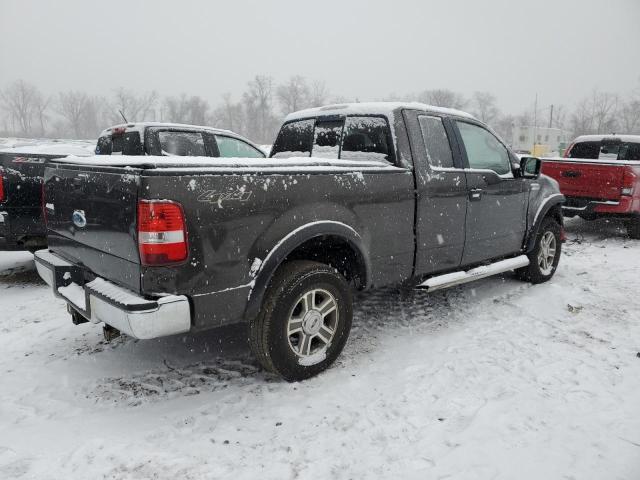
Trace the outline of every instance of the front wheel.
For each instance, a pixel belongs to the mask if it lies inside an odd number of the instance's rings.
[[[320,373],[331,365],[343,349],[350,331],[352,319],[352,298],[349,284],[334,268],[321,263],[306,261],[291,261],[282,266],[276,273],[267,291],[261,312],[250,324],[249,340],[253,353],[264,368],[281,376],[288,381],[300,381]]]
[[[542,223],[537,233],[534,248],[528,255],[530,261],[529,265],[516,271],[520,278],[535,284],[545,282],[551,279],[555,272],[560,259],[561,251],[561,228],[559,223],[552,218],[547,217]]]

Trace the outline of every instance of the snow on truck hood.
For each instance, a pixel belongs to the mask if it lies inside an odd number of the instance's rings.
[[[304,171],[315,170],[344,170],[348,171],[361,170],[405,170],[394,166],[385,160],[360,160],[330,159],[311,157],[272,158],[231,158],[209,157],[178,157],[156,156],[98,156],[93,157],[89,160],[85,157],[78,157],[72,156],[53,160],[53,162],[60,163],[83,165],[141,168],[159,168],[175,170],[191,170],[195,169],[207,171],[254,171],[300,170]]]

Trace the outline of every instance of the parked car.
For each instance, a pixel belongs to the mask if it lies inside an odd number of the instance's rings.
[[[346,342],[352,322],[352,290],[402,283],[433,291],[513,269],[524,279],[537,284],[551,279],[560,259],[562,232],[561,195],[555,181],[539,174],[540,160],[530,157],[519,160],[490,129],[466,113],[419,104],[373,103],[322,107],[289,115],[278,135],[269,158],[248,158],[205,163],[200,159],[121,156],[95,160],[69,159],[51,161],[45,172],[45,200],[48,219],[49,249],[35,253],[38,271],[55,295],[67,301],[74,322],[104,322],[109,336],[116,329],[139,339],[198,331],[239,322],[247,322],[251,347],[261,365],[290,381],[305,379],[324,370],[336,359]]]
[[[231,131],[208,127],[179,124],[147,122],[118,125],[108,128],[101,133],[96,146],[96,155],[147,155],[170,156],[231,157],[260,158],[267,157],[262,149],[245,138]]]
[[[605,217],[624,219],[628,233],[632,238],[640,239],[640,135],[588,135],[578,137],[567,150],[564,158],[552,158],[543,160],[542,172],[558,181],[562,192],[567,200],[563,208],[564,215],[571,217],[577,215],[587,220]]]
[[[84,144],[77,142],[72,144],[64,143],[42,143],[0,150],[0,250],[29,250],[34,251],[46,247],[46,230],[43,219],[41,202],[42,192],[42,180],[45,162],[51,159],[64,157],[68,155],[83,156],[93,156],[92,152],[86,148],[90,143]]]
[[[46,230],[42,216],[41,197],[41,186],[45,160],[63,157],[68,155],[85,156],[93,155],[77,142],[71,145],[44,144],[5,150],[0,156],[0,250],[37,250],[46,247]],[[130,123],[109,128],[101,133],[96,145],[90,149],[98,155],[149,155],[264,158],[266,154],[250,141],[228,130],[171,123]]]

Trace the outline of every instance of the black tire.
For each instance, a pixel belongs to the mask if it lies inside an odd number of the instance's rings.
[[[249,325],[249,340],[252,351],[261,365],[267,370],[277,374],[290,382],[303,380],[314,376],[328,368],[340,354],[348,338],[352,321],[352,296],[351,289],[345,278],[328,265],[310,261],[290,261],[280,267],[271,281],[266,293],[260,313]],[[311,293],[314,299],[318,296],[321,300],[324,291],[335,304],[335,314],[331,313],[333,332],[330,341],[324,345],[318,335],[307,334],[301,330],[298,337],[289,334],[290,318],[294,317],[295,309],[307,304],[302,297]],[[295,342],[310,336],[309,348],[317,348],[317,353],[306,357],[293,350],[305,348]],[[323,327],[328,317],[322,317]],[[300,320],[301,326],[306,324]]]
[[[561,254],[561,226],[556,220],[550,217],[546,217],[542,222],[537,233],[534,248],[528,255],[531,264],[526,267],[516,270],[516,274],[523,280],[536,284],[546,282],[552,278],[557,268]],[[540,263],[539,256],[541,252],[543,238],[548,238],[548,235],[553,235],[555,242],[555,250],[554,257],[552,262],[546,261],[547,269],[544,269]]]
[[[636,218],[626,222],[626,227],[628,236],[633,239],[640,239],[640,218]]]

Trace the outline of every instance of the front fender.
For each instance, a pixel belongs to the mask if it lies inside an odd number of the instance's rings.
[[[538,179],[531,184],[532,187],[529,202],[527,217],[528,228],[524,244],[524,250],[528,253],[534,248],[535,244],[536,235],[544,218],[554,209],[558,210],[557,217],[562,224],[562,213],[559,209],[565,201],[565,197],[560,192],[558,183],[553,179],[545,175],[541,175]]]
[[[314,238],[328,235],[338,237],[349,243],[359,256],[364,267],[365,285],[370,285],[371,271],[368,250],[360,234],[352,227],[342,222],[330,220],[318,220],[300,226],[283,237],[272,247],[260,265],[253,282],[245,312],[245,319],[249,320],[256,317],[263,302],[264,295],[274,273],[281,264],[297,247]]]

